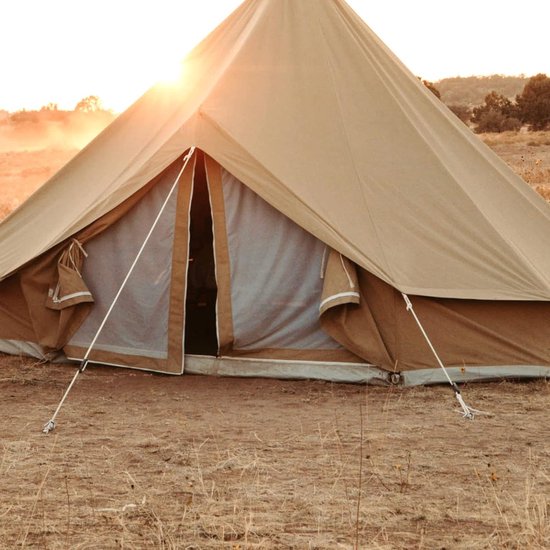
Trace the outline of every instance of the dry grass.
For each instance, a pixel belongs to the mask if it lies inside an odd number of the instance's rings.
[[[0,452],[0,548],[154,548],[161,549],[344,548],[397,549],[419,548],[496,549],[550,548],[550,447],[547,436],[549,386],[548,382],[475,384],[464,389],[469,403],[495,414],[467,422],[456,413],[452,392],[446,387],[403,389],[274,380],[246,380],[205,377],[163,377],[105,368],[92,368],[80,379],[61,414],[57,430],[47,437],[39,431],[51,414],[73,372],[65,366],[31,364],[19,358],[0,358],[3,426]]]
[[[488,145],[519,175],[544,198],[550,202],[550,132],[506,132],[499,134],[480,134],[481,139]]]

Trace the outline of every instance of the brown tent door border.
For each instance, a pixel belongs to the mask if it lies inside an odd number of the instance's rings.
[[[168,324],[168,351],[166,359],[158,359],[144,356],[132,355],[97,349],[88,350],[84,347],[67,345],[64,350],[68,358],[74,360],[83,360],[88,353],[87,359],[91,363],[104,364],[166,374],[182,375],[185,367],[184,341],[185,335],[185,297],[187,289],[187,274],[189,251],[189,216],[192,199],[196,159],[196,155],[193,147],[188,154],[192,155],[185,163],[180,174],[174,183],[178,187],[174,239],[172,253],[172,270],[170,284],[170,290]]]

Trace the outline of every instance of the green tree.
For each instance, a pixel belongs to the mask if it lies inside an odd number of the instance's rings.
[[[494,111],[502,114],[507,117],[516,115],[516,108],[513,102],[505,96],[494,91],[493,91],[486,95],[483,104],[473,109],[472,121],[477,122],[478,117],[489,111]]]
[[[521,126],[521,122],[518,116],[517,106],[511,100],[499,93],[492,91],[486,96],[483,104],[474,108],[471,120],[476,126],[475,130],[477,133],[488,132],[500,132],[512,130],[518,130]]]
[[[521,121],[514,117],[508,117],[500,112],[493,110],[488,110],[480,115],[477,119],[475,130],[476,133],[498,133],[506,131],[516,131],[520,129],[522,125]]]
[[[462,104],[456,104],[452,105],[448,105],[448,108],[461,120],[466,124],[470,121],[472,114],[472,110],[470,106]]]
[[[426,80],[420,79],[426,88],[427,88],[439,99],[441,99],[441,95],[439,91],[436,87],[434,83]]]
[[[525,86],[522,93],[516,97],[518,112],[522,122],[529,125],[529,129],[532,131],[544,130],[550,128],[550,79],[546,75],[541,73],[531,78]]]
[[[84,98],[79,101],[75,107],[74,111],[87,112],[94,112],[103,110],[102,103],[99,97],[94,95],[92,95]]]

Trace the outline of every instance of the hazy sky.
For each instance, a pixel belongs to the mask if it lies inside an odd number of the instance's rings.
[[[240,0],[158,0],[129,2],[125,0],[6,0],[0,4],[0,109],[37,108],[51,101],[71,109],[85,95],[99,95],[107,108],[122,110],[165,74],[204,36],[239,4]],[[432,80],[458,75],[523,74],[550,73],[550,0],[463,0],[456,2],[429,0],[348,0],[352,7],[416,75]]]

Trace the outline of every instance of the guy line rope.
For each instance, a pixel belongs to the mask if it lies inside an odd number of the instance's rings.
[[[413,316],[420,330],[429,346],[439,365],[443,371],[448,381],[455,393],[455,396],[461,407],[463,416],[468,419],[472,420],[476,414],[485,414],[481,411],[469,407],[464,401],[460,390],[455,382],[453,381],[430,340],[414,309],[412,303],[407,294],[401,293],[406,304],[406,308]]]
[[[77,370],[50,420],[44,426],[42,431],[47,434],[54,429],[56,425],[55,420],[70,391],[77,379],[80,373],[84,372],[88,364],[88,358],[99,336],[103,329],[136,265],[139,260],[144,249],[160,219],[172,195],[178,184],[180,179],[195,151],[195,146],[192,146],[183,160],[183,165],[167,195],[157,215],[134,260],[112,302],[86,352]]]

